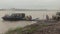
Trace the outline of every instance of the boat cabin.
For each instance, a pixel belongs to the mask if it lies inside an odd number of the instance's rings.
[[[25,13],[15,13],[10,15],[13,17],[19,17],[24,18],[25,17]]]

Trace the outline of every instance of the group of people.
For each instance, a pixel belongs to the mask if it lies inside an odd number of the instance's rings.
[[[30,15],[25,17],[27,21],[28,20],[32,20],[32,16]]]

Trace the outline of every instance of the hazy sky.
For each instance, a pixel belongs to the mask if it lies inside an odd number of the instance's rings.
[[[42,8],[45,9],[43,8],[50,9],[60,9],[60,0],[0,0],[0,8],[33,8],[33,9],[37,8],[35,9],[39,8],[38,9]]]

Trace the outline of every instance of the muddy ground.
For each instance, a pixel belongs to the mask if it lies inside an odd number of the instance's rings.
[[[52,23],[54,24],[51,23],[51,25],[50,23],[48,27],[46,27],[40,28],[33,32],[32,34],[60,34],[60,21],[56,22]]]
[[[21,28],[17,29],[7,32],[7,34],[60,34],[60,21],[46,21],[42,20],[44,21],[37,21],[37,23],[30,25],[27,26],[21,29],[19,29]]]

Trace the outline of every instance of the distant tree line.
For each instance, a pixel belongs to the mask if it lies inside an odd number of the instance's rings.
[[[47,9],[18,9],[13,8],[9,9],[0,9],[0,11],[51,11]],[[60,10],[52,10],[52,11],[56,11],[60,11]]]

